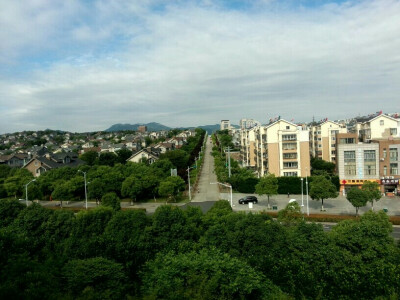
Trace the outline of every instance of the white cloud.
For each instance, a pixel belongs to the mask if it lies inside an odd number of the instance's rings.
[[[45,10],[44,14],[27,21],[14,30],[15,41],[0,49],[8,58],[14,52],[15,60],[29,57],[29,47],[41,51],[54,50],[70,55],[43,68],[27,70],[23,79],[9,78],[1,80],[0,103],[4,116],[0,121],[0,132],[28,129],[56,128],[75,131],[100,130],[114,123],[157,121],[172,126],[185,126],[217,123],[221,119],[231,119],[235,124],[241,117],[252,117],[264,122],[272,116],[280,115],[288,119],[309,121],[313,116],[335,118],[348,117],[380,110],[399,111],[400,54],[399,23],[400,2],[386,0],[297,8],[290,6],[282,10],[274,1],[258,2],[255,10],[226,9],[214,2],[204,3],[186,2],[154,9],[160,2],[151,1],[137,5],[116,1],[99,1],[90,8],[74,1],[67,7],[35,2],[36,11]],[[8,20],[9,24],[27,15],[27,8],[14,5],[9,11],[13,10],[14,21]],[[25,29],[33,24],[38,30],[37,35],[29,36]],[[3,41],[9,35],[1,31],[0,37]],[[1,23],[5,17],[0,13]]]

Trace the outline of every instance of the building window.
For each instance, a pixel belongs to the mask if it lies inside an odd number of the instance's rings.
[[[391,163],[390,166],[390,175],[398,175],[398,164],[396,163]]]
[[[397,128],[390,128],[390,135],[397,135]]]
[[[344,151],[344,162],[347,163],[355,163],[355,151]]]
[[[335,155],[336,153],[335,149],[334,151],[333,149],[331,152],[331,155]]]
[[[376,175],[376,166],[375,164],[373,165],[365,165],[364,167],[364,171],[365,175]]]
[[[297,177],[298,175],[297,174],[299,173],[295,172],[284,172],[284,176],[287,177]]]
[[[297,168],[298,166],[298,162],[284,162],[283,164],[283,168]]]
[[[390,148],[389,151],[390,161],[398,161],[398,153],[397,148]]]
[[[297,143],[285,143],[281,144],[283,145],[283,150],[296,150],[297,148]]]
[[[364,161],[367,162],[374,162],[376,161],[375,150],[364,150]]]
[[[380,125],[383,126],[384,126],[384,120],[380,120]]]
[[[383,157],[385,160],[387,156],[387,152],[385,147],[383,150]]]
[[[356,175],[356,165],[354,164],[352,165],[345,165],[344,167],[344,171],[345,175]]]
[[[297,153],[283,153],[283,159],[297,159]]]
[[[284,134],[286,135],[282,135],[282,140],[285,141],[296,141],[297,137],[296,138],[296,134]]]
[[[286,126],[286,129],[289,130],[290,128],[290,126]]]
[[[353,144],[355,143],[355,139],[353,138],[340,138],[339,143],[342,144]]]
[[[387,166],[384,166],[383,175],[386,176],[387,174]]]

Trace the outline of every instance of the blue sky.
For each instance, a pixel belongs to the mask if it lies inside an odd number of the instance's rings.
[[[222,119],[230,119],[232,123],[238,123],[240,118],[253,118],[263,122],[279,115],[288,120],[303,121],[326,118],[338,119],[371,113],[377,111],[400,112],[400,76],[400,2],[393,0],[368,1],[272,0],[237,1],[221,0],[164,1],[160,0],[124,1],[111,0],[69,1],[35,0],[17,1],[0,0],[0,133],[51,128],[73,131],[88,131],[103,130],[116,123],[145,123],[155,121],[170,126],[191,126],[217,123]]]

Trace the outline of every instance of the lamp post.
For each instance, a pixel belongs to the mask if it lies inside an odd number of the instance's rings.
[[[189,199],[191,202],[191,193],[190,178],[190,169],[192,169],[195,167],[189,167],[187,168],[188,176],[188,185]]]
[[[213,183],[209,183],[212,184],[219,184],[230,188],[230,199],[231,207],[233,207],[232,194],[232,186],[227,184],[224,184],[219,182],[215,182]]]
[[[303,198],[303,178],[301,178],[301,190],[302,198],[302,202],[301,206],[304,207]]]
[[[26,205],[28,208],[28,185],[31,183],[36,181],[36,179],[34,179],[32,180],[25,185],[26,195]]]
[[[307,174],[308,176],[307,172],[307,168],[306,170],[306,195],[307,211],[307,216],[309,216],[309,206],[308,199],[309,201],[308,196],[308,179]]]
[[[83,173],[84,177],[84,181],[85,195],[85,206],[86,210],[88,209],[87,196],[87,189],[86,176],[86,172],[79,170],[77,171]]]

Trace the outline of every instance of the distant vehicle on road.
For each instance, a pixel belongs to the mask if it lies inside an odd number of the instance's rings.
[[[247,196],[238,200],[239,204],[246,204],[250,203],[250,202],[254,204],[258,203],[258,201],[257,197],[253,196]]]

